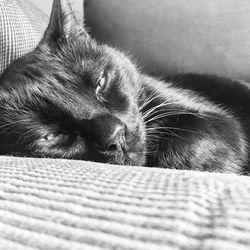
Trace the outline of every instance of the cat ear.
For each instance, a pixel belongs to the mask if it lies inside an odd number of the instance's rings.
[[[88,37],[88,35],[86,31],[79,25],[68,0],[54,0],[53,2],[52,9],[48,26],[44,34],[44,36],[41,42],[42,43],[53,43],[57,42],[60,38],[67,38],[74,35],[82,35]]]

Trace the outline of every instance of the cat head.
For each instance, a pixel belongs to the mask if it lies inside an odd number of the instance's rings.
[[[0,79],[0,154],[5,155],[40,157],[50,157],[80,159],[118,164],[143,165],[145,160],[145,129],[138,105],[141,87],[139,71],[126,55],[106,45],[99,44],[89,36],[85,29],[78,24],[70,5],[66,0],[54,0],[49,24],[41,41],[35,49],[12,63],[3,74]]]

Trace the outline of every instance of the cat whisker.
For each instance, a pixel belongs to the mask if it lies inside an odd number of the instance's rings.
[[[196,131],[187,129],[180,128],[174,127],[164,126],[166,127],[158,127],[150,128],[146,128],[146,133],[150,135],[151,134],[161,134],[172,135],[179,138],[186,139],[186,138],[179,135],[178,135],[171,130],[183,131],[182,132],[194,133],[194,134],[202,136],[202,134]],[[165,130],[167,131],[164,131]]]
[[[184,138],[179,135],[175,135],[177,134],[172,131],[172,130],[183,131],[183,132],[194,133],[198,135],[201,135],[202,137],[202,134],[196,131],[187,129],[180,128],[174,127],[164,126],[166,127],[159,127],[161,126],[158,127],[146,128],[146,133],[149,134],[165,134],[177,136],[182,138]],[[167,131],[164,131],[165,130]]]
[[[30,121],[29,119],[22,119],[24,120],[19,120],[14,122],[10,122],[6,124],[0,126],[0,129],[2,129],[2,128],[10,126],[15,124],[27,122],[31,122]]]
[[[191,114],[196,116],[202,119],[205,119],[205,117],[210,117],[216,119],[221,119],[223,118],[214,115],[202,112],[203,113],[193,112],[188,112],[182,109],[175,108],[171,105],[178,105],[179,103],[175,101],[171,101],[169,100],[162,102],[149,109],[145,112],[142,112],[142,116],[145,121],[147,121],[150,117],[155,115],[156,114],[165,110],[170,111],[175,111],[179,113],[177,114],[184,114],[181,112],[185,112],[185,114]],[[145,106],[143,105],[144,107],[149,103],[153,100],[159,96],[154,96],[150,101],[150,99],[145,102]],[[143,110],[141,109],[140,109],[141,111]]]
[[[170,107],[172,108],[167,107],[165,103],[164,105],[159,105],[154,107],[147,112],[146,112],[143,114],[142,115],[145,121],[147,121],[151,116],[151,118],[157,115],[161,114],[161,112],[165,114],[168,113],[172,112],[172,113],[177,115],[182,114],[188,114],[196,116],[201,118],[205,118],[202,115],[204,114],[199,114],[194,112],[190,112],[186,110],[174,108]],[[164,106],[164,110],[163,108]]]
[[[153,131],[148,131],[147,133],[147,137],[149,137],[153,135],[155,138],[156,136],[160,139],[166,139],[164,140],[168,139],[161,136],[164,135],[172,136],[183,139],[184,137],[181,136],[170,130],[166,129],[168,131],[160,131],[154,130],[156,131],[151,130]]]
[[[153,121],[164,118],[165,117],[177,115],[192,115],[198,118],[205,120],[207,116],[208,117],[215,119],[222,120],[224,119],[222,118],[217,116],[206,114],[198,114],[193,112],[189,112],[177,110],[177,112],[165,112],[161,114],[154,114],[156,115],[152,117],[148,120],[145,120],[145,122],[146,124]]]
[[[174,129],[188,131],[193,131],[191,130],[183,129],[174,127],[164,126],[160,126],[154,127],[156,126],[152,127],[148,127],[147,126],[146,131],[150,131],[148,132],[153,131],[157,131],[161,132],[158,130],[165,130],[163,129],[168,130]]]
[[[24,142],[26,136],[26,140],[29,135],[30,133],[30,135],[35,134],[36,134],[36,133],[39,129],[40,128],[36,128],[34,125],[34,127],[29,129],[29,130],[22,134],[18,137],[17,142],[21,142],[23,140]]]
[[[142,100],[138,100],[142,102],[142,104],[140,106],[140,110],[141,110],[157,98],[161,97],[157,94],[155,93],[150,94],[152,95],[147,96],[147,98]]]
[[[173,136],[177,138],[183,139],[187,139],[186,138],[176,134],[177,133],[171,132],[160,132],[159,135],[160,133],[159,138],[161,140],[169,140],[166,138],[161,136],[164,135],[171,136],[172,137]]]
[[[196,116],[196,114],[195,113],[185,112],[163,112],[165,113],[158,114],[154,116],[148,120],[145,120],[145,124],[148,124],[149,123],[157,120],[160,119],[171,116],[180,115],[192,115]]]
[[[192,130],[179,128],[175,127],[171,127],[167,126],[166,128],[172,130],[170,129],[175,130],[179,130],[180,131],[193,133],[197,134],[202,135],[202,134],[196,131]]]
[[[148,130],[146,130],[147,135],[158,134],[164,134],[177,136],[174,132],[166,128],[163,128],[168,131],[160,131],[155,128],[154,129],[150,130],[152,129]]]
[[[168,106],[172,104],[173,104],[175,103],[170,103],[167,101],[165,101],[149,109],[144,113],[142,114],[144,118],[146,118],[155,111],[158,110],[156,111],[161,111],[160,107],[161,108],[166,107],[164,108],[168,109]]]

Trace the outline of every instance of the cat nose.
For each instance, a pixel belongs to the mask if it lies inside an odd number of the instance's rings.
[[[95,142],[98,146],[100,150],[101,151],[109,153],[115,153],[124,149],[126,144],[125,135],[125,126],[119,119],[114,116],[109,114],[104,114],[106,115],[99,115],[95,117],[92,121],[92,130],[93,138]]]

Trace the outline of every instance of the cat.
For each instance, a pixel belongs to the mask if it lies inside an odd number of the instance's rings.
[[[162,79],[150,76],[140,70],[130,57],[117,49],[97,42],[79,25],[67,0],[54,0],[49,24],[40,42],[34,50],[12,62],[2,75],[0,79],[0,154],[17,156],[59,158],[86,160],[121,165],[129,165],[232,173],[248,175],[250,173],[249,160],[250,116],[249,112],[250,102],[250,89],[247,83],[215,76],[188,74]]]

